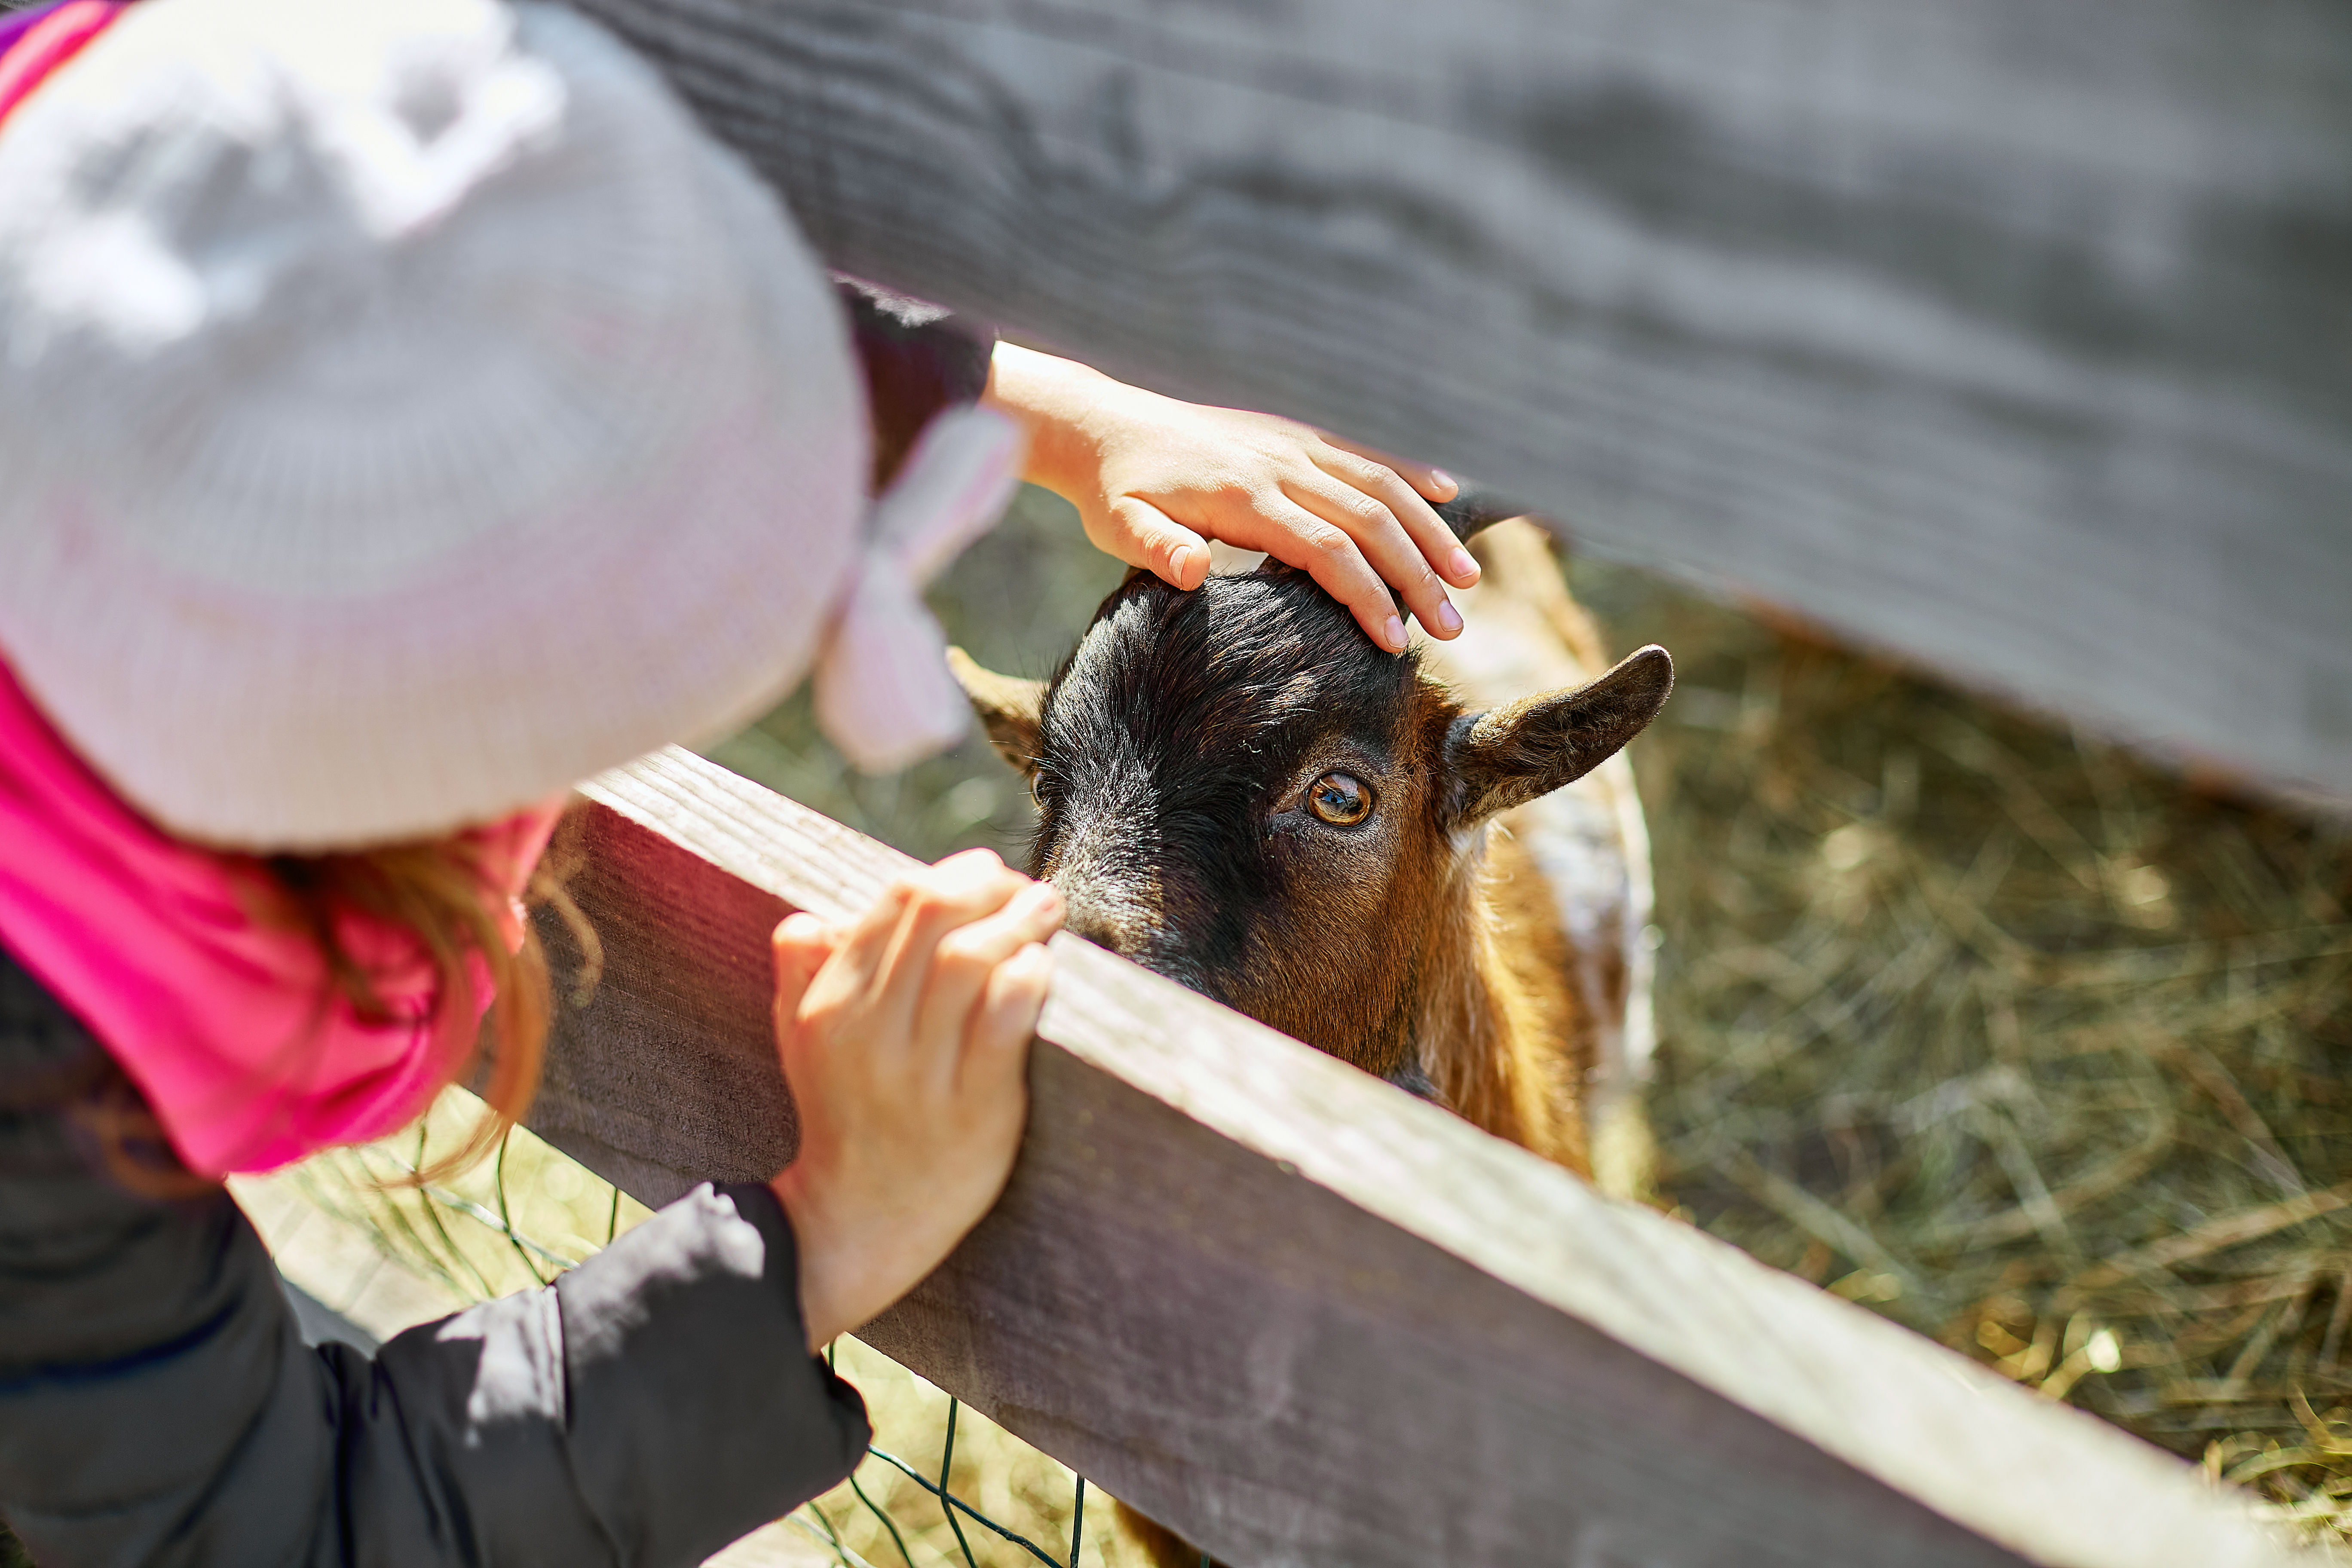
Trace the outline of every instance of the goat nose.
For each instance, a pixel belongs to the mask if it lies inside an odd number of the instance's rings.
[[[1156,879],[1134,879],[1108,874],[1098,868],[1080,867],[1059,870],[1051,879],[1066,902],[1066,930],[1131,959],[1142,952],[1160,922]]]

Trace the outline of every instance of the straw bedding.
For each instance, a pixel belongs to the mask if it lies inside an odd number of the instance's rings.
[[[1755,1254],[1927,1333],[2052,1397],[2070,1400],[2271,1498],[2314,1531],[2352,1532],[2352,832],[2202,787],[2047,720],[2028,717],[1913,673],[1667,592],[1634,574],[1585,566],[1577,584],[1624,643],[1655,637],[1678,654],[1681,689],[1636,753],[1655,847],[1661,920],[1661,1068],[1650,1101],[1664,1155],[1661,1184],[1696,1222]]]

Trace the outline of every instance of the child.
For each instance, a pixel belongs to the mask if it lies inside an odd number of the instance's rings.
[[[478,1069],[504,1117],[528,1104],[545,1022],[544,972],[518,908],[570,784],[666,742],[724,732],[814,669],[844,742],[878,758],[937,738],[939,673],[917,580],[1000,500],[1024,430],[1029,476],[1068,495],[1104,549],[1190,587],[1215,538],[1308,566],[1386,647],[1404,644],[1391,585],[1439,637],[1459,628],[1444,590],[1476,575],[1427,506],[1453,484],[1267,416],[1183,405],[1012,347],[928,380],[892,357],[924,322],[856,296],[861,362],[834,290],[768,193],[699,132],[639,61],[566,10],[480,0],[73,0],[0,22],[0,1509],[45,1565],[693,1562],[838,1480],[867,1440],[861,1404],[813,1354],[931,1270],[994,1200],[1011,1167],[1059,898],[977,851],[911,876],[842,929],[796,916],[776,932],[778,1044],[802,1120],[801,1153],[772,1184],[698,1189],[555,1285],[404,1333],[373,1356],[300,1345],[268,1256],[217,1179],[390,1132]],[[907,440],[959,380],[1007,419],[952,408]]]

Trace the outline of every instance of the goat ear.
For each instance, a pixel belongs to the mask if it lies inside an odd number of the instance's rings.
[[[1494,491],[1478,489],[1465,486],[1450,502],[1433,503],[1433,509],[1461,542],[1466,543],[1471,538],[1497,522],[1529,514],[1527,507]]]
[[[1468,824],[1535,799],[1583,776],[1622,748],[1653,721],[1673,688],[1673,660],[1663,647],[1652,645],[1639,650],[1586,686],[1538,694],[1496,710],[1455,720],[1448,735],[1447,754],[1457,794],[1456,821]]]
[[[961,647],[950,647],[947,654],[949,666],[997,751],[1009,764],[1026,776],[1035,771],[1043,699],[1046,689],[1045,682],[999,675],[978,665]]]

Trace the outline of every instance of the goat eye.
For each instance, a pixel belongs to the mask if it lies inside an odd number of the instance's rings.
[[[1320,776],[1307,792],[1307,806],[1319,820],[1338,826],[1354,826],[1368,818],[1374,805],[1370,788],[1352,774],[1336,772]]]

